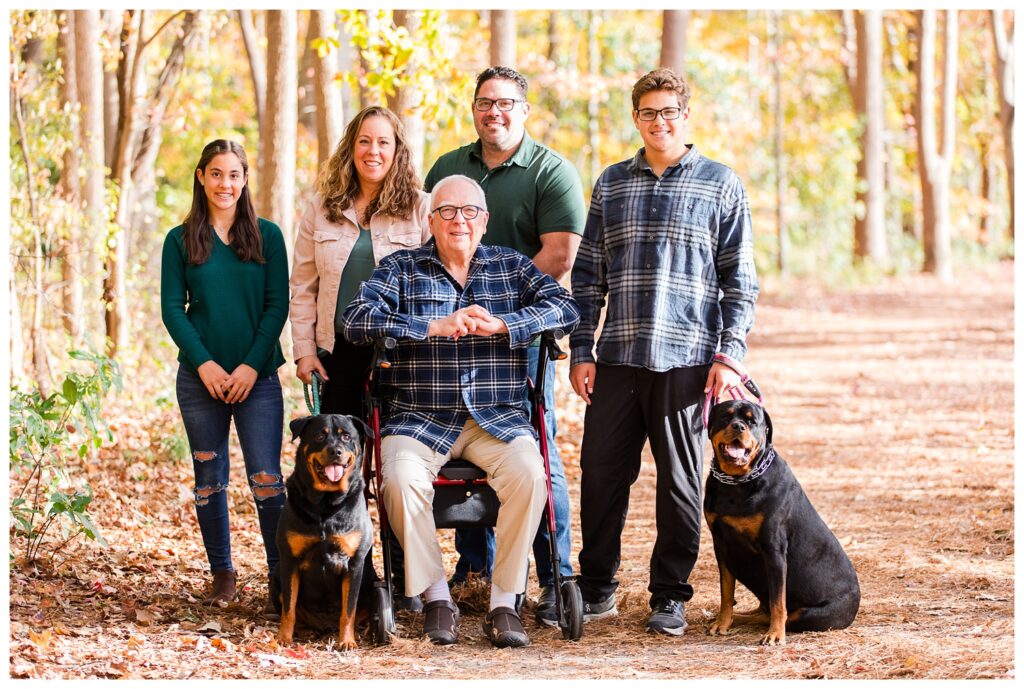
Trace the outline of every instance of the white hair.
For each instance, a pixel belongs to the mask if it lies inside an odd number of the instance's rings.
[[[463,181],[469,183],[476,191],[479,198],[479,206],[486,212],[487,206],[485,194],[479,183],[475,180],[467,176],[459,174],[455,174],[443,178],[436,183],[433,188],[430,195],[430,206],[431,210],[436,209],[435,202],[442,188],[456,181]]]

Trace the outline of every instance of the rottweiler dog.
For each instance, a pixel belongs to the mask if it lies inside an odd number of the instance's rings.
[[[371,432],[363,421],[355,417],[339,415],[318,415],[296,419],[289,424],[294,438],[300,438],[294,472],[286,481],[287,498],[275,538],[281,558],[271,579],[271,595],[281,614],[278,642],[286,646],[292,642],[296,619],[311,629],[324,631],[338,628],[338,645],[343,651],[357,648],[355,633],[357,601],[365,596],[369,577],[364,571],[373,564],[368,556],[373,540],[373,529],[363,493],[362,457],[363,437]]]
[[[769,623],[769,630],[760,643],[768,645],[784,644],[786,632],[815,631],[847,628],[853,621],[859,609],[860,589],[854,567],[838,541],[815,510],[791,470],[772,445],[772,423],[766,411],[759,405],[741,399],[715,404],[710,413],[708,431],[715,456],[705,488],[704,513],[711,532],[720,576],[721,604],[718,616],[707,632],[712,635],[726,635],[734,624]],[[756,595],[760,607],[744,613],[734,613],[736,580]]]

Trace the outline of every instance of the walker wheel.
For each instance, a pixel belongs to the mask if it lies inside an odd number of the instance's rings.
[[[396,635],[396,628],[392,601],[386,586],[379,582],[373,589],[370,623],[370,630],[372,642],[376,645],[386,645],[390,643],[390,637]]]
[[[582,594],[578,584],[575,580],[567,580],[562,583],[561,588],[563,621],[561,620],[559,626],[562,631],[563,638],[567,640],[576,641],[582,638],[584,617]]]

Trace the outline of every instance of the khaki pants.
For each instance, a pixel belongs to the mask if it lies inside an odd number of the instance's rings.
[[[468,460],[487,473],[489,485],[496,491],[500,504],[496,526],[496,559],[491,582],[507,592],[521,593],[525,591],[529,552],[540,522],[546,500],[546,483],[542,460],[536,443],[530,436],[521,436],[508,443],[495,438],[470,419],[448,454],[437,453],[424,444],[407,436],[393,435],[382,438],[382,495],[389,522],[405,551],[406,596],[416,596],[446,575],[438,542],[432,508],[434,492],[432,484],[442,466],[453,456]]]

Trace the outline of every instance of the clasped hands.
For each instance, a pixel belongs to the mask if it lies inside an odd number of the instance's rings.
[[[213,398],[230,404],[241,403],[248,397],[258,377],[258,372],[246,364],[241,364],[229,375],[216,361],[210,360],[199,366],[197,371],[206,389]]]
[[[499,334],[508,334],[508,329],[504,321],[492,315],[480,305],[474,304],[455,311],[449,316],[431,321],[428,327],[427,337],[434,336],[447,337],[453,340],[469,335],[474,335],[484,337]]]

